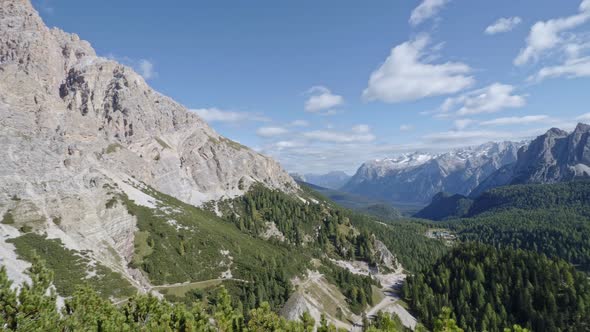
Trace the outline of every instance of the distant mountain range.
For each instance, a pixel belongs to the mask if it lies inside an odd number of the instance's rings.
[[[530,193],[510,188],[515,185],[542,184],[553,184],[575,180],[590,178],[590,126],[580,123],[571,134],[556,128],[551,129],[545,134],[538,137],[529,144],[524,146],[519,150],[517,161],[503,167],[491,175],[470,193],[470,197],[458,194],[440,193],[434,196],[431,204],[415,215],[416,217],[435,220],[470,216],[482,211],[481,205],[500,205],[520,199],[525,199],[529,203],[534,201]],[[556,196],[555,200],[565,201],[566,197],[563,193],[561,196],[553,195],[544,196]],[[535,202],[537,207],[546,207],[548,203]],[[497,199],[498,193],[503,193],[499,196],[509,196],[509,199]],[[506,195],[510,190],[519,194]],[[576,202],[583,201],[576,198]]]
[[[321,187],[331,189],[338,190],[350,180],[351,176],[341,171],[332,171],[325,174],[312,174],[314,173],[300,174],[294,173],[290,175],[295,179],[295,180],[315,185]]]
[[[471,196],[475,197],[492,188],[506,185],[536,183],[554,183],[572,180],[577,178],[590,176],[590,125],[580,123],[572,133],[555,128],[550,129],[547,133],[538,137],[529,144],[521,148],[516,162],[508,164],[494,173],[471,192]]]
[[[489,176],[504,166],[515,162],[517,158],[517,151],[526,143],[506,142],[499,143],[489,143],[474,147],[459,149],[446,153],[439,154],[419,153],[405,154],[398,157],[371,161],[364,163],[341,190],[370,198],[391,202],[428,204],[434,195],[440,192],[449,192],[467,195]]]

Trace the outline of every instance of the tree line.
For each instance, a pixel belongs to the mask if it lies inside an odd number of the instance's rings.
[[[534,331],[585,331],[590,329],[590,283],[586,274],[577,271],[571,264],[559,259],[553,259],[526,250],[500,249],[480,244],[470,243],[459,246],[440,259],[432,266],[408,278],[407,282],[403,287],[403,294],[413,310],[427,327],[434,327],[436,318],[441,314],[444,307],[449,307],[457,321],[457,325],[466,331],[501,331],[503,327],[518,324]]]

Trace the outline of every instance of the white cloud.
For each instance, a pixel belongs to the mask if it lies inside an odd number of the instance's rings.
[[[509,18],[501,18],[496,21],[485,29],[485,33],[489,35],[494,35],[494,34],[507,32],[512,30],[522,22],[522,19],[519,17],[511,17]]]
[[[244,112],[227,111],[216,108],[202,108],[200,109],[193,109],[189,110],[200,116],[204,120],[208,122],[225,122],[232,123],[244,121],[269,122],[268,118],[255,114]]]
[[[566,17],[537,22],[532,26],[526,41],[526,45],[514,60],[514,64],[520,66],[539,58],[543,52],[547,51],[556,47],[564,42],[563,36],[563,32],[572,29],[585,23],[590,20],[590,0],[585,0],[580,5],[578,14]]]
[[[540,69],[538,73],[528,78],[529,81],[534,81],[539,82],[545,79],[549,78],[553,78],[560,77],[564,76],[568,78],[586,77],[590,76],[590,56],[585,57],[577,58],[566,60],[563,64],[554,66],[550,66]]]
[[[406,124],[402,125],[401,125],[399,129],[402,132],[406,132],[414,130],[414,126]]]
[[[308,92],[311,96],[309,98],[305,103],[305,110],[308,112],[317,112],[325,110],[329,110],[335,107],[342,105],[344,101],[343,97],[338,95],[332,94],[328,88],[321,86],[316,86],[311,88]]]
[[[356,134],[365,134],[370,132],[370,128],[368,125],[364,124],[360,124],[358,125],[354,125],[356,126],[352,127],[352,132]]]
[[[365,125],[357,125],[352,128],[351,132],[341,132],[330,130],[319,130],[307,132],[303,133],[303,137],[313,141],[316,141],[330,143],[366,143],[374,141],[376,138],[370,131],[369,127]]]
[[[145,59],[137,59],[131,58],[127,56],[120,56],[113,53],[106,54],[107,59],[111,60],[132,68],[136,72],[143,77],[146,81],[151,79],[157,77],[158,74],[155,70],[155,66],[153,62],[149,60]]]
[[[444,112],[448,112],[452,110],[456,110],[456,114],[461,116],[485,113],[493,113],[498,112],[506,108],[516,108],[523,107],[526,103],[526,98],[522,95],[517,95],[513,94],[515,88],[512,86],[498,83],[494,83],[487,87],[469,92],[460,96],[446,99],[439,109]]]
[[[450,0],[423,0],[421,4],[416,7],[412,12],[409,21],[411,25],[415,26],[436,15],[446,4],[450,2]]]
[[[459,119],[454,121],[454,127],[458,130],[462,130],[475,123],[475,121],[471,119]]]
[[[281,150],[283,149],[287,149],[300,147],[305,146],[305,143],[299,141],[293,140],[282,140],[273,144],[274,147]]]
[[[140,59],[137,66],[140,74],[145,80],[150,80],[150,79],[155,77],[157,74],[154,69],[154,65],[151,61],[144,59]]]
[[[50,15],[53,15],[55,11],[54,7],[51,5],[51,1],[49,0],[38,0],[33,2],[33,4],[43,12]]]
[[[296,127],[305,127],[309,126],[309,122],[305,120],[295,120],[291,122],[290,125]]]
[[[391,53],[382,65],[371,74],[367,88],[363,91],[363,97],[370,101],[378,100],[391,103],[416,100],[427,97],[455,93],[473,85],[475,81],[473,77],[465,75],[472,71],[469,66],[463,63],[449,62],[438,64],[432,64],[424,61],[425,49],[429,43],[429,36],[422,35],[414,40],[403,43],[393,48]]]
[[[584,114],[576,118],[577,121],[590,122],[590,113],[585,113],[587,114]]]
[[[530,116],[516,117],[506,117],[480,122],[480,125],[485,126],[495,126],[516,125],[527,125],[535,123],[546,123],[552,120],[548,115],[528,115]]]
[[[263,137],[271,137],[284,135],[288,133],[288,130],[282,127],[260,127],[256,132],[257,135]]]
[[[504,132],[481,130],[473,130],[469,131],[455,130],[457,131],[452,131],[430,134],[424,137],[427,141],[438,144],[449,144],[458,143],[464,146],[492,141],[500,139],[505,139],[514,137],[514,134],[508,132]]]
[[[575,38],[574,39],[563,46],[563,50],[568,60],[569,59],[574,59],[579,58],[581,53],[586,50],[590,49],[590,41],[584,41],[584,39],[576,41]]]

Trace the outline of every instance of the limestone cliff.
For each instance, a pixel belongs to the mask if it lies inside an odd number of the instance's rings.
[[[134,280],[138,286],[146,282],[126,266],[133,252],[134,218],[121,207],[106,209],[105,205],[115,191],[125,190],[128,195],[134,196],[132,184],[143,183],[190,204],[199,205],[206,201],[243,194],[254,182],[288,192],[298,190],[295,182],[275,161],[217,134],[199,117],[171,99],[151,89],[142,77],[129,68],[114,61],[98,57],[88,42],[81,40],[77,35],[47,28],[28,0],[0,0],[0,151],[0,219],[9,211],[16,221],[16,226],[1,226],[12,232],[17,225],[32,225],[35,231],[59,238],[70,248],[91,251],[95,257]],[[23,268],[9,268],[12,277],[17,277]]]

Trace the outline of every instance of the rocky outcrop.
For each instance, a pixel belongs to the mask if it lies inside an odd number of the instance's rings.
[[[550,129],[547,133],[538,137],[528,145],[520,148],[517,161],[502,168],[493,174],[472,191],[471,196],[475,197],[490,189],[500,186],[515,184],[540,183],[554,183],[572,180],[576,178],[590,176],[590,125],[580,123],[572,133],[555,128]]]
[[[0,4],[0,149],[4,152],[0,162],[0,217],[10,210],[16,212],[17,223],[33,223],[37,231],[59,238],[70,248],[90,251],[117,270],[132,276],[126,265],[133,250],[134,219],[122,207],[106,208],[105,203],[122,188],[114,184],[132,181],[145,184],[190,204],[198,205],[206,201],[243,194],[254,183],[262,183],[268,187],[289,192],[297,190],[297,185],[275,161],[217,134],[199,117],[171,99],[151,89],[141,76],[119,63],[97,56],[89,43],[72,34],[46,27],[28,0],[2,0]]]
[[[363,164],[352,178],[341,190],[375,199],[393,202],[427,204],[438,192],[449,192],[467,195],[491,174],[500,168],[515,161],[518,149],[523,143],[504,142],[502,143],[489,143],[477,147],[456,150],[448,153],[439,154],[416,153],[403,155],[396,158],[371,161]]]

